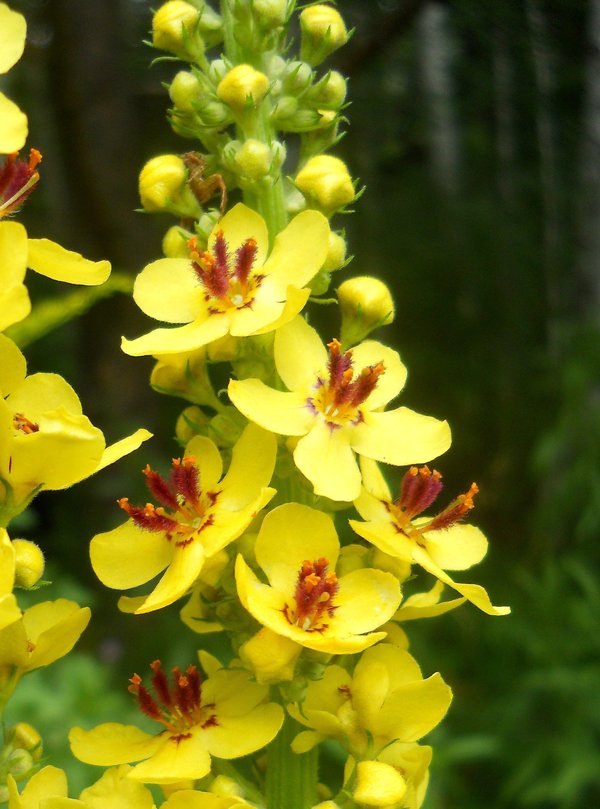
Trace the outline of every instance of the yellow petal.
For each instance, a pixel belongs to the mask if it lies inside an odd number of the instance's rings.
[[[142,785],[128,778],[128,774],[132,770],[127,764],[107,769],[96,783],[82,791],[80,796],[81,804],[87,809],[136,809],[155,809],[151,792]],[[47,809],[55,809],[54,805]]]
[[[19,284],[6,290],[0,292],[0,331],[6,329],[10,326],[23,320],[31,312],[31,303],[27,289],[24,284]]]
[[[309,210],[300,213],[292,219],[285,229],[276,236],[272,252],[262,271],[278,281],[281,293],[290,284],[299,287],[304,287],[322,267],[328,252],[330,231],[327,219],[317,211]]]
[[[327,514],[297,503],[287,503],[270,511],[265,517],[255,544],[255,555],[258,563],[266,573],[272,586],[286,598],[293,600],[295,585],[301,565],[305,560],[314,561],[322,557],[328,559],[330,570],[334,572],[339,552],[339,542],[333,521]]]
[[[0,286],[3,291],[22,283],[25,276],[27,266],[28,242],[26,230],[22,224],[12,221],[1,221],[0,226]]]
[[[129,775],[132,779],[146,783],[170,784],[189,779],[194,780],[204,777],[210,770],[210,756],[206,748],[205,734],[200,727],[192,729],[191,734],[176,738],[169,738],[147,759],[133,768]]]
[[[101,766],[110,766],[138,761],[152,755],[162,746],[170,736],[165,732],[157,736],[153,736],[132,725],[124,725],[117,723],[104,723],[88,731],[76,726],[69,733],[69,740],[73,754],[81,761]]]
[[[273,434],[254,424],[249,424],[245,429],[233,448],[232,459],[229,469],[221,484],[223,490],[219,500],[219,506],[232,510],[241,508],[256,496],[257,491],[269,484],[274,470],[277,447],[277,443]]]
[[[286,435],[304,435],[308,430],[315,419],[314,415],[307,406],[305,397],[298,393],[278,391],[269,387],[257,379],[246,379],[241,381],[233,380],[229,382],[228,391],[229,397],[237,409],[250,420],[255,422],[265,429]]]
[[[261,490],[255,499],[250,501],[247,505],[234,512],[217,509],[214,513],[214,523],[202,531],[201,539],[206,555],[212,557],[232,541],[241,535],[258,513],[273,497],[276,493],[275,489],[266,487]]]
[[[110,531],[96,535],[90,542],[90,554],[92,566],[97,576],[105,586],[115,589],[128,589],[146,583],[167,567],[173,557],[173,546],[162,533],[150,532],[138,527],[129,519],[127,522]]]
[[[209,251],[214,247],[217,232],[221,230],[227,243],[229,255],[232,256],[239,247],[246,241],[251,238],[256,241],[257,247],[254,264],[254,268],[261,268],[264,263],[268,246],[268,231],[265,221],[257,212],[239,202],[220,220],[209,237],[208,244]]]
[[[426,532],[423,536],[425,540],[427,550],[433,562],[443,569],[452,570],[463,570],[469,568],[483,559],[487,552],[488,543],[486,538],[478,528],[470,524],[462,524],[458,523],[444,530]]]
[[[19,608],[15,596],[11,593],[0,595],[0,630],[1,630],[19,620],[22,614]]]
[[[405,796],[407,789],[406,781],[398,771],[392,766],[379,761],[360,761],[356,766],[356,782],[352,792],[355,801],[366,806],[381,807],[388,807],[398,804]]]
[[[132,434],[106,447],[96,470],[97,472],[112,464],[134,451],[145,441],[152,437],[152,433],[145,429],[141,428]]]
[[[452,699],[452,691],[437,673],[425,680],[401,685],[393,691],[385,701],[371,729],[374,735],[390,740],[398,739],[407,742],[416,741],[429,732],[444,718]]]
[[[221,478],[223,467],[223,463],[221,455],[217,447],[213,441],[203,436],[198,435],[192,438],[185,447],[184,456],[195,458],[195,464],[199,470],[200,484],[203,491],[211,490],[217,487]]]
[[[374,630],[390,619],[397,609],[401,599],[400,585],[395,577],[383,571],[368,568],[353,571],[342,577],[339,582],[339,590],[336,596],[336,602],[339,606],[332,620],[331,628],[342,634],[360,634]]]
[[[30,421],[37,422],[48,412],[62,407],[74,416],[82,413],[81,403],[73,388],[58,374],[44,373],[37,373],[29,376],[11,393],[9,403],[14,412],[23,413]]]
[[[65,773],[61,769],[51,766],[46,766],[38,772],[34,773],[27,783],[20,797],[13,777],[9,774],[8,778],[9,794],[9,809],[36,809],[44,805],[44,801],[53,798],[66,798],[68,791],[67,778]]]
[[[296,736],[292,742],[291,747],[294,753],[301,754],[311,750],[323,740],[323,736],[320,734],[313,731],[303,731]]]
[[[30,655],[26,671],[48,665],[68,653],[76,643],[89,622],[91,615],[89,608],[81,608],[74,602],[62,598],[56,601],[39,603],[25,611],[23,619],[28,639],[33,643],[34,647]]]
[[[153,262],[145,267],[135,280],[133,294],[135,302],[144,313],[153,318],[168,323],[188,323],[197,319],[198,315],[205,311],[204,300],[204,291],[192,268],[191,261],[184,259],[163,258]]]
[[[384,412],[364,412],[365,421],[354,428],[351,434],[352,448],[358,453],[372,459],[396,465],[404,465],[424,463],[436,458],[449,448],[451,441],[450,430],[447,422],[417,413],[404,407]]]
[[[134,340],[129,340],[123,336],[121,346],[123,352],[131,356],[159,355],[163,354],[167,355],[193,351],[224,336],[229,332],[230,314],[216,315],[211,315],[207,317],[203,314],[201,318],[193,322],[180,327],[170,328],[158,328]]]
[[[374,340],[366,340],[352,348],[352,359],[355,373],[366,367],[383,363],[385,370],[383,374],[378,377],[376,387],[367,399],[366,406],[371,410],[379,408],[387,404],[391,399],[395,398],[404,386],[407,376],[407,369],[401,361],[398,353],[389,347]]]
[[[95,262],[86,259],[78,253],[66,249],[47,239],[28,239],[29,250],[28,266],[35,271],[54,280],[81,285],[98,285],[103,283],[108,279],[111,269],[110,263],[105,260]]]
[[[14,102],[9,99],[2,93],[0,93],[0,154],[8,154],[15,153],[22,149],[27,138],[28,132],[28,124],[27,117]]]
[[[351,434],[356,428],[352,427],[330,428],[324,421],[316,420],[309,434],[299,440],[294,453],[294,461],[301,472],[310,480],[314,487],[315,494],[339,501],[351,501],[357,498],[360,492],[361,475],[350,444]]]
[[[205,559],[205,550],[196,535],[188,545],[174,547],[173,557],[166,571],[154,589],[146,599],[143,605],[136,610],[136,614],[143,614],[171,604],[185,594],[190,589],[200,572]]]
[[[296,316],[303,308],[310,295],[310,289],[299,289],[293,286],[288,286],[285,293],[279,294],[275,298],[272,286],[266,278],[253,302],[252,306],[238,309],[233,313],[230,332],[234,336],[243,336],[263,334],[276,330]]]
[[[307,395],[316,382],[319,375],[324,373],[327,366],[327,352],[316,330],[309,325],[304,318],[299,316],[278,330],[275,336],[274,349],[275,360],[279,375],[289,390],[298,391]]]
[[[278,732],[283,722],[284,715],[282,707],[274,703],[270,703],[258,706],[245,715],[241,716],[223,716],[221,712],[218,713],[219,720],[217,725],[207,727],[204,732],[207,747],[210,753],[218,758],[231,759],[246,755],[260,749],[270,742]]]
[[[20,59],[24,49],[26,36],[26,21],[22,14],[12,10],[4,3],[0,3],[0,74],[6,73]]]
[[[5,397],[9,394],[21,384],[25,378],[26,374],[26,361],[24,356],[14,342],[4,335],[0,334],[0,395]]]
[[[366,522],[361,522],[354,520],[349,520],[349,524],[357,534],[370,542],[386,554],[409,562],[413,562],[413,554],[415,546],[415,542],[404,534],[398,532],[390,519]]]

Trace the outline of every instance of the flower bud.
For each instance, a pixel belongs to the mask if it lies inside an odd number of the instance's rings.
[[[292,95],[296,95],[304,91],[311,83],[313,76],[313,69],[308,63],[296,60],[287,63],[283,77],[283,85],[285,92]]]
[[[173,103],[178,110],[185,112],[192,112],[194,107],[194,102],[198,101],[202,94],[202,87],[200,82],[196,76],[190,71],[180,71],[175,76],[169,88],[169,95]]]
[[[139,180],[139,192],[142,205],[147,212],[169,211],[184,216],[197,216],[199,209],[198,204],[187,185],[188,173],[184,162],[179,156],[168,154],[158,156],[148,161],[141,170]]]
[[[343,267],[346,261],[346,253],[347,247],[345,238],[337,232],[330,231],[329,237],[328,250],[323,267],[324,270],[330,273],[338,270]]]
[[[271,166],[272,158],[271,151],[268,145],[262,141],[251,138],[244,142],[236,155],[235,160],[238,169],[241,174],[250,179],[258,179],[268,174]]]
[[[173,226],[168,229],[163,238],[162,243],[162,251],[166,258],[189,258],[189,251],[187,243],[193,234],[178,226]]]
[[[40,580],[44,572],[45,562],[43,553],[37,544],[28,540],[22,539],[16,539],[12,542],[15,553],[15,586],[25,588],[31,588]]]
[[[320,4],[307,7],[300,13],[301,39],[301,57],[315,67],[330,54],[345,44],[348,40],[348,33],[342,17],[337,10],[330,6]]]
[[[17,781],[23,776],[29,773],[34,765],[33,759],[29,752],[23,749],[19,748],[12,751],[9,755],[6,761],[6,765],[8,772],[10,772]]]
[[[394,318],[394,304],[388,287],[381,280],[368,276],[360,276],[349,279],[341,284],[337,291],[342,318],[341,337],[343,345],[353,345],[359,342],[377,327],[391,323]]]
[[[331,71],[320,80],[310,92],[307,97],[318,109],[338,110],[345,101],[347,89],[347,85],[345,77],[340,73],[336,71]]]
[[[170,0],[157,10],[153,17],[152,24],[152,43],[155,48],[170,52],[183,59],[191,59],[203,53],[205,48],[199,33],[198,27],[201,14],[197,8],[183,0]]]
[[[252,7],[256,18],[261,25],[266,28],[275,28],[284,24],[287,14],[287,0],[253,0]]]
[[[358,803],[375,807],[387,807],[399,803],[405,795],[407,787],[404,778],[393,766],[379,761],[359,761],[356,766],[356,784],[353,791],[354,800]]]
[[[242,660],[251,667],[255,674],[258,683],[263,684],[290,681],[294,678],[294,673],[297,660],[303,648],[293,641],[266,628],[262,628],[257,634],[240,647],[239,653]]]
[[[214,794],[223,797],[243,797],[243,791],[239,783],[230,777],[223,775],[219,775],[214,778],[209,787],[209,791]]]
[[[297,175],[295,181],[296,185],[313,206],[330,215],[336,210],[345,206],[354,199],[355,193],[351,178],[344,162],[338,158],[328,155],[319,155],[309,159]]]
[[[246,108],[257,105],[267,92],[269,85],[269,80],[266,75],[247,64],[240,64],[231,69],[221,81],[217,88],[217,96],[235,112],[243,112]]]
[[[189,406],[183,410],[176,422],[175,433],[178,443],[184,446],[195,436],[200,434],[205,435],[207,431],[209,420],[199,406]]]
[[[40,761],[42,754],[42,740],[40,735],[36,729],[30,724],[23,722],[19,722],[14,727],[14,731],[13,744],[17,747],[24,749],[30,753],[34,762]]]

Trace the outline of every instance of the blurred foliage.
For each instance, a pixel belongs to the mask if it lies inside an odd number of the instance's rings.
[[[589,0],[453,0],[445,4],[452,65],[452,112],[458,132],[458,183],[450,194],[435,175],[427,97],[422,74],[424,39],[417,12],[427,4],[402,0],[339,0],[338,6],[356,33],[337,66],[350,74],[351,126],[338,151],[367,189],[353,216],[336,224],[347,229],[355,274],[374,273],[392,285],[397,306],[396,322],[377,336],[399,349],[411,372],[402,403],[451,421],[455,446],[439,463],[450,496],[476,479],[481,489],[473,519],[491,539],[490,555],[471,578],[487,586],[495,602],[514,606],[511,618],[491,619],[466,606],[446,616],[410,627],[411,644],[427,675],[439,668],[455,690],[455,701],[442,728],[428,739],[435,747],[433,775],[425,809],[586,809],[600,804],[600,666],[598,544],[600,525],[600,342],[596,318],[582,319],[581,291],[577,279],[579,162]],[[140,469],[147,461],[160,470],[176,450],[171,435],[180,404],[150,392],[146,381],[151,363],[119,356],[118,339],[141,333],[143,320],[130,302],[116,296],[93,307],[82,318],[32,344],[28,355],[32,369],[62,371],[82,394],[86,412],[115,439],[141,424],[159,433],[143,452],[63,495],[40,497],[22,527],[60,567],[50,597],[70,593],[70,576],[76,571],[95,616],[78,653],[27,679],[11,704],[11,716],[35,723],[45,736],[48,757],[70,770],[78,786],[87,776],[66,758],[64,716],[88,726],[102,720],[130,718],[126,679],[156,658],[183,665],[194,658],[196,643],[180,626],[174,609],[138,618],[118,614],[114,596],[95,583],[87,556],[88,538],[118,522],[117,496],[144,497]],[[129,0],[81,5],[75,16],[67,0],[13,2],[30,18],[31,39],[16,86],[45,156],[42,185],[27,208],[28,227],[92,257],[110,257],[132,274],[159,254],[164,220],[133,215],[137,171],[149,156],[183,148],[164,123],[168,99],[162,86],[174,69],[169,63],[147,67],[153,53],[140,43],[149,28],[150,4]],[[552,80],[544,98],[535,68],[540,49],[531,26],[530,8],[539,10],[544,25],[543,48]],[[67,294],[60,303],[39,304],[53,326],[90,300]],[[310,312],[325,335],[337,332],[337,306]],[[541,110],[553,139],[552,166],[540,138]],[[94,41],[93,76],[78,70]],[[550,167],[554,180],[551,210],[545,181]],[[499,81],[499,54],[508,68],[505,86]],[[548,242],[549,211],[555,211],[553,240]],[[499,149],[501,133],[510,140],[508,154]],[[209,650],[218,651],[219,638],[211,637]]]

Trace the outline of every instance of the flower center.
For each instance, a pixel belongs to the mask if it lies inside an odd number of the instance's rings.
[[[146,530],[163,533],[169,541],[175,536],[177,545],[182,546],[191,543],[195,535],[214,523],[214,514],[210,513],[216,502],[219,492],[202,492],[200,485],[199,472],[194,456],[187,456],[182,459],[173,459],[171,472],[167,480],[148,465],[143,471],[149,491],[162,505],[157,507],[148,502],[144,507],[132,506],[126,497],[117,501],[119,506],[127,512],[137,526]]]
[[[411,467],[404,477],[401,484],[400,495],[393,503],[385,503],[391,515],[396,531],[412,538],[420,545],[424,545],[422,535],[428,531],[446,529],[460,521],[474,506],[473,498],[480,491],[474,482],[467,492],[459,495],[444,509],[436,515],[418,526],[412,522],[413,518],[419,515],[436,500],[443,487],[441,474],[435,470],[431,471],[426,465],[422,467]]]
[[[18,159],[18,153],[7,155],[0,171],[0,219],[17,211],[23,204],[39,180],[39,174],[36,169],[42,158],[41,152],[31,148],[28,162]]]
[[[194,726],[207,727],[217,725],[218,721],[214,709],[214,704],[202,705],[201,682],[196,666],[190,664],[184,673],[177,667],[172,669],[173,682],[171,687],[166,675],[162,669],[160,660],[156,660],[150,666],[153,672],[151,682],[155,697],[145,688],[139,675],[135,673],[130,680],[129,691],[137,696],[139,707],[144,714],[163,725],[171,734],[179,738],[187,736]]]
[[[313,562],[306,560],[302,563],[297,580],[294,597],[294,604],[292,609],[286,604],[283,611],[289,623],[295,625],[308,632],[322,632],[328,628],[328,624],[324,622],[325,618],[332,617],[336,608],[333,602],[339,586],[336,574],[328,571],[329,563],[327,559],[323,557]]]
[[[318,378],[314,397],[308,398],[308,403],[312,410],[320,412],[330,427],[335,428],[348,423],[358,424],[364,419],[360,407],[376,387],[378,379],[386,370],[382,362],[363,368],[355,377],[352,358],[352,350],[341,353],[341,345],[336,338],[329,343],[328,379]]]
[[[23,413],[15,413],[13,417],[13,428],[27,435],[35,433],[39,431],[39,425],[36,423],[31,421]]]
[[[193,270],[205,291],[205,298],[211,314],[221,314],[233,308],[240,309],[251,307],[256,293],[265,276],[252,271],[257,251],[257,242],[252,238],[248,239],[231,255],[222,231],[218,230],[212,250],[207,250],[202,253],[198,251],[196,236],[188,242]]]

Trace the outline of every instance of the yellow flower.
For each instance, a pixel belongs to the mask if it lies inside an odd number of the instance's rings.
[[[300,504],[287,503],[266,514],[255,544],[256,561],[268,578],[269,584],[261,583],[241,556],[237,558],[235,574],[239,598],[245,608],[264,626],[304,647],[332,654],[343,654],[361,651],[385,637],[385,633],[372,631],[391,618],[400,601],[400,587],[394,576],[379,570],[363,569],[352,571],[338,579],[335,570],[340,548],[333,522],[328,515]]]
[[[266,224],[260,215],[239,203],[221,219],[209,238],[207,251],[200,253],[192,247],[190,260],[162,258],[147,266],[135,280],[134,300],[146,314],[164,322],[188,324],[172,329],[159,328],[133,341],[123,339],[122,347],[125,353],[135,356],[191,351],[226,335],[245,336],[270,332],[292,319],[303,307],[310,293],[305,286],[321,267],[328,250],[329,229],[326,219],[316,211],[306,211],[296,216],[275,239],[272,252],[267,259],[268,235]]]
[[[161,805],[160,809],[256,809],[255,804],[251,804],[241,797],[237,796],[222,795],[218,795],[211,792],[206,792],[188,789],[190,790],[179,790],[172,794],[166,802]]]
[[[0,75],[5,73],[13,67],[20,58],[23,52],[26,38],[26,20],[20,13],[13,11],[4,3],[0,3]],[[23,147],[27,136],[28,127],[26,115],[11,101],[4,94],[0,92],[0,154],[8,154],[16,152]]]
[[[19,620],[0,630],[0,682],[12,681],[33,670],[48,665],[67,654],[72,649],[87,625],[91,614],[88,607],[81,608],[74,602],[64,599],[43,602],[26,609]]]
[[[363,761],[356,764],[352,756],[346,761],[344,780],[346,784],[352,777],[355,766],[359,769],[357,783],[363,790],[363,801],[369,805],[383,805],[388,809],[419,809],[424,800],[429,778],[429,768],[432,757],[432,748],[414,743],[392,742],[379,754],[376,761]],[[384,785],[377,777],[381,772],[377,766],[392,768],[404,781],[404,790],[402,796],[394,803],[368,803],[368,797],[375,801],[379,798],[384,799],[379,787]],[[388,782],[388,786],[394,786],[393,775]],[[356,789],[353,796],[357,798]],[[362,765],[363,773],[359,773]]]
[[[50,806],[54,809],[104,809],[109,806],[114,808],[125,807],[129,809],[155,809],[152,794],[147,788],[127,777],[131,768],[125,765],[108,769],[96,783],[82,791],[79,799],[68,799],[68,788],[66,774],[56,767],[48,766],[34,774],[20,795],[12,775],[8,777],[9,799],[8,809],[43,809]]]
[[[49,373],[39,373],[26,376],[26,358],[10,339],[0,333],[0,497],[3,483],[10,487],[11,495],[3,494],[17,504],[38,490],[53,490],[66,488],[103,468],[136,448],[151,435],[143,429],[107,448],[104,437],[82,412],[81,404],[74,390],[61,376]],[[0,523],[2,520],[2,503],[0,499]]]
[[[367,340],[344,354],[337,339],[332,341],[327,352],[315,330],[299,317],[277,331],[275,338],[275,361],[279,375],[290,392],[272,389],[256,378],[229,382],[229,394],[232,402],[247,418],[277,433],[301,437],[294,451],[294,460],[298,468],[312,483],[316,494],[343,501],[354,500],[360,493],[361,476],[354,453],[396,465],[428,461],[446,451],[451,443],[448,424],[403,407],[382,413],[382,409],[403,387],[407,373],[396,352],[378,342]]]
[[[288,705],[288,711],[297,721],[312,729],[301,733],[295,738],[292,747],[298,753],[308,751],[326,737],[336,737],[352,755],[362,759],[367,751],[376,757],[392,742],[414,743],[429,732],[441,721],[448,709],[452,698],[451,691],[438,673],[424,680],[417,662],[408,652],[388,643],[382,643],[364,651],[352,675],[338,665],[328,666],[320,680],[309,683],[305,698],[301,705]]]
[[[15,572],[15,552],[7,532],[4,528],[0,528],[0,631],[5,627],[21,618],[21,611],[18,607],[15,597],[12,592],[14,584]]]
[[[244,756],[261,748],[274,738],[283,723],[283,712],[281,706],[268,702],[268,687],[253,683],[249,673],[240,669],[223,669],[218,661],[206,653],[200,652],[201,663],[208,676],[203,683],[195,666],[189,665],[184,674],[178,667],[173,670],[173,685],[169,684],[158,660],[151,665],[154,696],[144,686],[139,675],[132,676],[130,689],[137,697],[141,709],[146,715],[160,723],[164,729],[155,736],[133,726],[107,722],[89,731],[75,727],[69,734],[72,751],[76,757],[85,762],[102,766],[141,761],[129,773],[130,778],[146,783],[166,784],[204,777],[210,770],[212,757],[230,759]]]
[[[128,589],[146,583],[166,568],[166,572],[148,596],[131,599],[123,597],[120,601],[121,610],[145,613],[171,604],[187,592],[201,573],[207,559],[217,553],[242,533],[260,509],[266,505],[276,491],[267,487],[274,468],[277,443],[273,435],[249,424],[235,446],[229,470],[222,480],[222,458],[215,444],[204,436],[196,436],[186,446],[183,460],[174,460],[170,478],[166,480],[147,466],[144,472],[149,491],[161,506],[132,507],[125,497],[118,503],[132,518],[112,531],[94,536],[90,549],[92,565],[99,578],[106,586],[116,589]]]
[[[412,467],[404,476],[399,497],[393,501],[388,487],[376,464],[372,462],[363,462],[364,487],[355,503],[357,510],[366,522],[350,521],[351,526],[361,536],[386,553],[417,564],[457,591],[483,611],[491,615],[505,615],[511,608],[493,606],[485,589],[479,585],[456,583],[444,570],[464,570],[481,561],[487,551],[487,540],[478,528],[460,522],[472,507],[477,488],[474,483],[467,493],[456,498],[440,513],[430,518],[420,516],[436,499],[442,488],[441,475],[424,467]]]

